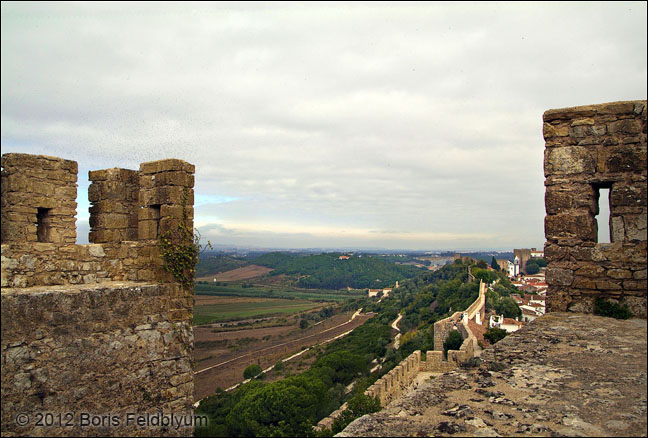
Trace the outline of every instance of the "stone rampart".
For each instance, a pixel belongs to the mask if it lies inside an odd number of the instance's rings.
[[[426,351],[426,360],[422,362],[422,352],[418,350],[414,352],[393,369],[378,380],[365,391],[365,395],[376,398],[380,401],[382,407],[385,407],[405,393],[420,371],[436,373],[444,373],[454,370],[462,363],[474,357],[477,340],[467,324],[467,320],[480,318],[482,322],[485,309],[485,299],[487,286],[480,280],[479,296],[464,312],[456,312],[449,317],[434,324],[435,351]],[[451,330],[458,330],[464,340],[459,350],[449,350],[444,359],[443,344]],[[331,426],[333,422],[346,408],[346,404],[318,423],[318,429]]]
[[[177,284],[106,283],[100,286],[56,286],[2,290],[2,435],[60,435],[191,435],[192,428],[139,427],[135,424],[127,424],[129,415],[141,416],[161,412],[191,419],[193,394],[192,346],[193,336],[191,321],[171,318],[172,301],[177,299]],[[110,417],[98,427],[83,427],[83,417],[86,413],[96,419]]]
[[[438,321],[434,324],[434,345],[435,351],[443,351],[443,345],[451,330],[459,330],[464,340],[461,350],[469,353],[466,359],[472,357],[477,344],[477,338],[471,332],[467,323],[469,319],[481,324],[484,320],[487,286],[480,279],[479,294],[476,300],[464,311],[454,313],[450,316],[442,320]]]
[[[548,311],[575,311],[591,313],[595,296],[622,302],[628,305],[634,315],[646,318],[647,194],[646,101],[642,100],[550,110],[543,114],[543,131],[546,144],[544,161],[546,214],[545,221],[545,257],[548,263],[546,274]],[[598,223],[599,206],[601,202],[609,203],[610,223]],[[610,243],[598,242],[598,227],[609,228]],[[609,199],[600,199],[602,189],[609,189]]]
[[[463,312],[455,312],[450,316],[442,320],[438,321],[434,323],[434,347],[435,351],[443,351],[443,344],[448,337],[450,332],[455,329],[461,321]]]
[[[90,172],[90,245],[76,245],[75,223],[77,163],[59,158],[6,153],[2,158],[2,340],[2,435],[192,435],[193,373],[193,333],[192,329],[193,291],[180,285],[164,268],[157,242],[163,233],[180,225],[193,230],[193,166],[181,160],[165,160],[141,164],[140,170],[112,169]]]
[[[376,397],[380,400],[381,406],[386,406],[393,400],[399,397],[412,383],[419,371],[421,363],[421,351],[417,350],[405,359],[397,366],[378,380],[365,391],[365,395],[372,397]]]

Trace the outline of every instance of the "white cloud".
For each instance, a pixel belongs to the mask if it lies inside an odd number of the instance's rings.
[[[149,4],[2,3],[2,152],[45,153],[79,161],[81,185],[89,169],[112,167],[136,168],[140,162],[175,156],[196,164],[197,222],[219,224],[229,231],[229,243],[293,245],[324,246],[334,241],[360,242],[367,246],[418,247],[433,245],[470,247],[543,246],[542,111],[552,108],[646,97],[646,4],[634,3],[576,3],[270,4]]]

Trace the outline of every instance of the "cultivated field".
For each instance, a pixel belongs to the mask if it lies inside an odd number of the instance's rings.
[[[220,273],[213,275],[197,278],[197,280],[204,281],[215,281],[230,282],[241,281],[259,277],[267,274],[274,269],[257,265],[249,265],[243,267]]]
[[[323,306],[323,304],[305,300],[300,300],[261,298],[253,298],[239,297],[241,298],[197,295],[194,310],[194,325],[200,325],[219,322],[292,314],[318,308]]]
[[[323,302],[328,301],[342,301],[352,298],[358,298],[367,296],[363,291],[330,290],[314,289],[301,289],[278,285],[256,285],[236,284],[234,283],[225,285],[209,283],[196,283],[195,288],[196,296],[203,296],[207,295],[214,296],[245,297],[268,298],[275,298],[298,299]]]
[[[244,369],[250,364],[257,363],[264,369],[311,346],[334,338],[363,324],[372,315],[362,315],[351,320],[352,312],[338,314],[304,330],[299,328],[299,315],[267,318],[245,322],[253,324],[240,329],[206,325],[194,327],[195,345],[195,401],[213,393],[218,388],[225,389],[242,381]],[[302,371],[308,366],[303,356],[286,363],[286,370],[294,373]],[[256,324],[277,324],[273,327],[256,327]],[[233,298],[223,297],[229,301]]]

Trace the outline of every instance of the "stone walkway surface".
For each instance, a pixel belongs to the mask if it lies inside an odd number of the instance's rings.
[[[413,384],[409,392],[380,412],[357,419],[337,436],[647,436],[646,405],[647,383],[646,351],[647,347],[646,320],[636,319],[624,321],[590,315],[570,313],[549,313],[482,352],[480,365],[472,368],[463,368]]]

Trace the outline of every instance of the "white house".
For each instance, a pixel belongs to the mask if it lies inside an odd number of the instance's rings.
[[[521,328],[525,324],[523,322],[510,318],[506,318],[502,315],[491,315],[489,322],[489,328],[497,327],[507,331],[509,333],[515,332]]]

